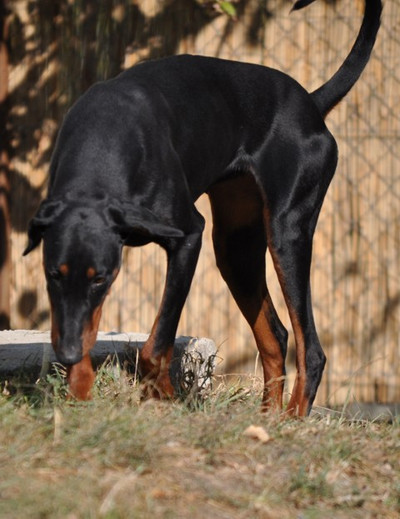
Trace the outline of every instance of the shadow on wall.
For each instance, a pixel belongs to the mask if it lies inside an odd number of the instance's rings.
[[[12,231],[25,234],[29,223],[45,193],[47,182],[48,166],[60,123],[69,106],[90,86],[97,81],[117,75],[126,65],[126,55],[132,56],[136,60],[159,58],[176,53],[182,40],[194,37],[217,16],[223,16],[215,10],[215,2],[205,2],[201,0],[172,0],[159,5],[151,12],[146,2],[136,3],[129,0],[105,0],[100,3],[96,0],[56,1],[50,0],[27,0],[16,7],[10,2],[8,50],[12,74],[12,87],[8,97],[6,134],[3,140],[11,163],[10,186],[11,213],[10,217]],[[21,318],[33,329],[48,319],[49,312],[38,311],[38,294],[33,288],[19,293],[16,310]],[[243,16],[248,0],[240,0],[235,4],[236,13],[235,19],[225,16],[225,33],[219,36],[222,40],[228,36],[233,25]],[[3,238],[4,214],[0,213],[0,267],[7,251]],[[254,39],[253,33],[248,37]]]
[[[27,322],[31,323],[29,328],[33,330],[38,328],[49,319],[50,315],[49,310],[43,310],[39,312],[37,308],[38,304],[38,296],[36,290],[25,290],[20,296],[18,300],[17,309],[18,312],[21,317],[25,318]]]
[[[137,3],[130,0],[105,0],[100,3],[96,0],[57,1],[49,0],[27,0],[24,16],[10,4],[9,45],[10,64],[13,71],[13,86],[9,96],[10,110],[8,116],[7,135],[8,153],[13,166],[11,178],[12,202],[12,227],[18,232],[26,232],[28,222],[44,194],[47,181],[47,169],[59,125],[69,106],[95,82],[117,75],[126,66],[126,57],[131,56],[133,61],[157,58],[177,53],[183,40],[193,38],[218,16],[225,16],[224,31],[215,36],[221,40],[221,47],[233,28],[244,16],[250,0],[238,0],[235,4],[235,17],[220,14],[216,9],[216,2],[201,0],[171,0],[163,3],[151,13],[146,2]],[[246,22],[246,34],[249,45],[258,45],[263,35],[263,27],[273,17],[269,0],[260,0],[251,13],[251,20]],[[287,0],[280,0],[279,9],[288,9]],[[18,166],[20,161],[26,165],[22,172]]]
[[[12,13],[10,24],[9,51],[11,67],[19,70],[10,97],[9,132],[8,138],[10,158],[16,157],[31,164],[34,170],[41,170],[42,179],[33,179],[32,185],[38,186],[33,195],[34,202],[46,186],[47,168],[59,124],[69,106],[95,82],[115,76],[127,65],[126,57],[130,56],[129,62],[158,58],[178,53],[182,41],[193,38],[218,16],[225,16],[224,30],[215,37],[221,39],[220,47],[244,15],[250,0],[238,0],[235,4],[235,18],[216,12],[215,3],[202,0],[173,0],[162,4],[163,8],[157,7],[154,13],[145,10],[146,2],[136,3],[129,0],[77,1],[27,0],[25,17],[19,18],[17,9]],[[268,0],[259,1],[252,13],[250,23],[246,22],[246,32],[248,43],[253,46],[259,44],[265,24],[272,16]],[[288,10],[287,0],[282,0],[279,6]],[[21,203],[18,211],[25,211],[25,206]],[[20,223],[29,219],[18,217]],[[20,181],[12,178],[14,184]]]
[[[25,15],[10,1],[9,50],[10,64],[14,74],[13,87],[9,97],[10,111],[8,115],[7,138],[9,156],[12,163],[11,186],[11,224],[14,231],[22,233],[26,231],[29,221],[44,195],[47,182],[47,169],[59,125],[69,106],[94,82],[117,75],[126,65],[130,56],[132,62],[175,54],[182,48],[181,43],[192,39],[218,16],[225,16],[222,33],[215,34],[221,48],[237,23],[242,23],[246,14],[245,32],[248,45],[257,46],[263,39],[265,26],[273,17],[277,9],[289,12],[290,4],[287,0],[274,1],[266,0],[253,1],[249,12],[250,0],[235,1],[235,17],[230,17],[217,11],[215,1],[199,0],[171,0],[164,2],[133,2],[129,0],[76,0],[72,2],[68,0],[25,0]],[[28,314],[34,317],[37,300],[25,291],[20,297],[17,307],[22,317]],[[33,320],[37,326],[44,316],[38,315]],[[153,12],[149,8],[150,3],[156,5]],[[250,20],[246,17],[251,10]]]

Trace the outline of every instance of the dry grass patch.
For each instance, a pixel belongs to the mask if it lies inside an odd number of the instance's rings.
[[[64,400],[64,388],[60,377],[53,377],[46,386],[37,387],[28,395],[26,389],[11,396],[5,390],[0,399],[0,414],[2,441],[0,447],[0,518],[144,518],[149,517],[202,519],[269,518],[366,518],[373,517],[398,518],[400,513],[400,423],[349,422],[340,417],[316,415],[303,421],[283,421],[277,416],[259,413],[261,388],[255,380],[233,386],[217,380],[214,390],[201,402],[140,402],[138,387],[116,368],[108,368],[98,375],[94,400],[89,403],[75,403]]]

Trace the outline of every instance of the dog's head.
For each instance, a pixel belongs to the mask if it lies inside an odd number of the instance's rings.
[[[107,200],[86,206],[81,202],[64,199],[51,200],[47,199],[41,205],[36,215],[30,222],[28,233],[28,245],[24,252],[25,256],[43,240],[43,263],[50,303],[52,320],[52,343],[58,360],[64,364],[71,365],[78,363],[89,351],[95,343],[103,304],[107,294],[120,269],[122,246],[127,245],[133,246],[167,239],[179,239],[184,235],[181,231],[160,222],[151,211],[128,203],[117,203]]]

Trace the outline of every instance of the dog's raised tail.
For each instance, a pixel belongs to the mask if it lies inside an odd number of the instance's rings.
[[[343,63],[334,75],[325,83],[311,94],[311,95],[323,116],[333,109],[350,90],[359,78],[369,60],[380,24],[380,19],[382,8],[382,4],[381,0],[364,0],[365,4],[363,21],[357,38],[349,54]],[[293,7],[294,10],[302,8],[316,0],[298,0]]]

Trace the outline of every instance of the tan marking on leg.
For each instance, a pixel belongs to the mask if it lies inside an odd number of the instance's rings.
[[[152,372],[156,363],[155,360],[153,363],[153,357],[155,338],[155,334],[157,329],[159,318],[160,310],[157,315],[153,324],[151,332],[140,353],[140,365],[143,376],[147,376],[150,372]],[[162,304],[161,302],[160,308],[162,308]]]
[[[305,340],[303,331],[295,311],[288,300],[285,277],[274,249],[271,245],[272,241],[270,237],[271,236],[270,219],[269,211],[266,206],[264,209],[264,219],[266,226],[269,239],[269,249],[273,260],[274,266],[285,300],[288,310],[295,338],[296,348],[296,377],[291,397],[287,409],[287,413],[291,416],[306,416],[308,409],[308,399],[305,392],[307,378],[306,371]]]
[[[267,299],[263,297],[260,310],[255,310],[255,300],[251,301],[246,305],[242,299],[239,306],[244,316],[248,322],[253,332],[260,355],[264,377],[264,386],[262,410],[278,410],[282,408],[284,381],[284,359],[279,342],[271,328],[269,319],[270,310]]]
[[[166,355],[154,355],[153,350],[153,342],[151,334],[148,340],[141,351],[139,360],[143,386],[142,398],[172,398],[175,391],[170,379],[169,370],[173,352],[173,345],[168,347]]]
[[[296,342],[296,367],[297,371],[295,381],[290,400],[287,407],[287,411],[290,416],[297,416],[301,417],[307,415],[309,402],[305,392],[307,379],[306,370],[306,359],[304,335],[296,315],[289,310]]]
[[[269,310],[267,302],[264,301],[261,309],[252,327],[260,355],[264,375],[263,410],[278,410],[282,408],[284,381],[284,360],[279,343],[269,324],[267,317]]]
[[[263,410],[281,409],[282,407],[284,380],[284,360],[279,342],[271,328],[270,322],[271,316],[271,311],[269,305],[273,302],[266,299],[269,295],[266,286],[264,292],[262,287],[259,287],[259,294],[253,294],[251,299],[238,293],[232,292],[241,311],[251,328],[259,351],[264,375]],[[220,257],[218,263],[221,273],[226,268]],[[228,283],[231,291],[235,291],[232,283]]]
[[[306,366],[306,348],[303,330],[301,326],[295,311],[291,305],[286,294],[284,277],[281,268],[272,251],[271,254],[274,259],[274,265],[283,290],[292,326],[295,339],[296,351],[296,376],[290,400],[287,409],[287,413],[291,416],[297,416],[301,417],[307,415],[308,407],[308,399],[306,396],[305,391],[307,379]]]
[[[159,372],[154,384],[154,388],[155,396],[159,398],[172,398],[174,395],[174,389],[170,379],[169,370],[173,353],[173,345],[168,348],[167,354],[158,358],[157,360],[159,367]]]

